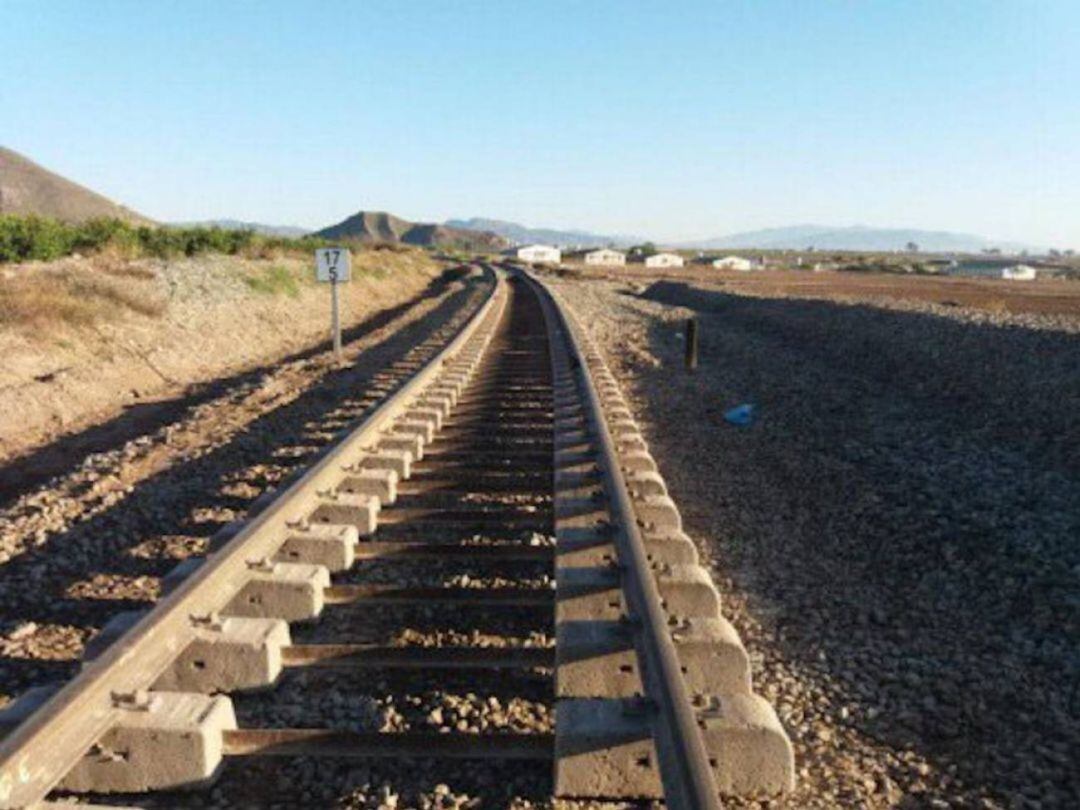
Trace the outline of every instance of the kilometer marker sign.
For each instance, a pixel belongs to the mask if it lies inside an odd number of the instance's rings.
[[[351,255],[349,249],[337,247],[319,248],[315,251],[316,265],[316,278],[318,282],[329,283],[331,287],[331,299],[332,303],[331,326],[334,354],[337,361],[341,363],[342,355],[339,309],[338,284],[351,280]]]
[[[351,277],[351,252],[346,248],[330,247],[316,250],[316,275],[317,281],[335,284],[340,282],[349,281]]]

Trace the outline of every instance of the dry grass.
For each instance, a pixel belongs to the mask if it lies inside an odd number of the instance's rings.
[[[91,251],[91,260],[95,265],[104,269],[121,268],[125,267],[140,256],[139,250],[135,244],[128,242],[111,242],[95,251]]]
[[[398,253],[406,253],[416,249],[406,244],[390,242],[380,242],[373,242],[370,246],[371,251]]]
[[[300,292],[300,286],[303,280],[286,266],[279,264],[275,264],[268,267],[260,267],[249,272],[243,280],[253,292],[266,295],[285,295],[291,298],[297,298]]]
[[[245,258],[255,260],[263,260],[278,261],[285,257],[290,252],[281,246],[276,244],[266,242],[258,241],[240,251],[240,255]]]
[[[62,268],[45,273],[23,273],[0,279],[0,325],[38,332],[50,330],[60,325],[87,326],[129,314],[157,317],[164,312],[165,302],[138,282],[148,278],[142,271],[129,272],[125,269],[104,271]]]
[[[122,251],[114,251],[109,249],[91,257],[87,261],[88,269],[119,278],[152,281],[158,277],[155,271],[147,267],[138,265],[133,258],[125,255]]]
[[[116,277],[151,281],[157,278],[157,274],[153,271],[143,267],[124,265],[108,266],[101,268],[104,273]]]
[[[352,269],[355,278],[367,277],[382,280],[393,274],[413,272],[430,266],[431,259],[424,251],[414,248],[398,245],[394,245],[389,248],[357,251],[352,254]]]
[[[119,248],[110,248],[92,256],[51,262],[13,265],[0,271],[0,331],[15,330],[25,335],[55,340],[63,327],[84,328],[135,316],[157,318],[164,314],[167,304],[163,286],[157,281],[161,273],[145,260],[132,260]],[[252,294],[297,299],[307,287],[315,285],[313,261],[306,253],[301,261],[288,252],[266,246],[266,256],[281,252],[283,257],[276,261],[232,259],[220,270],[225,277],[235,273]],[[361,250],[353,254],[354,280],[389,281],[396,277],[430,269],[433,262],[424,251],[413,249],[396,249],[391,251]]]

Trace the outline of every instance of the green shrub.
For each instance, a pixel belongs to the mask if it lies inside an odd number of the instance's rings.
[[[91,220],[80,226],[73,228],[73,249],[78,252],[91,252],[101,250],[110,245],[131,248],[137,246],[137,239],[135,229],[127,223],[117,219],[100,218]]]
[[[35,216],[22,217],[6,215],[0,217],[0,261],[52,260],[73,252],[74,234],[73,229],[54,220]]]
[[[94,219],[80,225],[68,225],[52,219],[34,216],[0,215],[0,263],[36,260],[52,260],[77,252],[91,253],[109,249],[119,249],[134,256],[150,256],[163,259],[207,253],[258,255],[310,252],[329,243],[323,239],[311,236],[296,238],[262,236],[250,230],[230,230],[217,227],[196,227],[186,228],[135,226],[120,219]]]

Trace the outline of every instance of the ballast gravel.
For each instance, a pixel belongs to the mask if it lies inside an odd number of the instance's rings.
[[[909,303],[899,310],[857,300],[834,302],[751,297],[671,283],[656,285],[567,280],[554,283],[606,352],[693,537],[712,566],[728,618],[735,623],[754,661],[755,688],[775,705],[796,746],[798,789],[784,800],[731,802],[728,806],[808,808],[877,807],[1066,808],[1080,806],[1080,387],[1080,335],[1057,318],[1023,317]],[[683,369],[685,319],[700,319],[700,368],[693,375]],[[724,412],[745,402],[756,406],[753,424],[740,428],[725,421]]]

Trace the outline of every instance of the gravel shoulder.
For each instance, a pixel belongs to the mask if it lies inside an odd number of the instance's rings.
[[[1015,314],[913,301],[888,304],[856,297],[835,301],[748,294],[687,284],[554,280],[603,348],[621,378],[672,492],[724,595],[726,613],[739,629],[754,661],[757,689],[776,706],[796,745],[800,787],[791,798],[761,805],[791,807],[1076,807],[1080,800],[1080,570],[1080,339],[1060,315]],[[694,375],[682,370],[682,322],[693,314],[702,324],[701,369]],[[746,401],[758,408],[755,423],[742,429],[724,422],[724,411]]]

